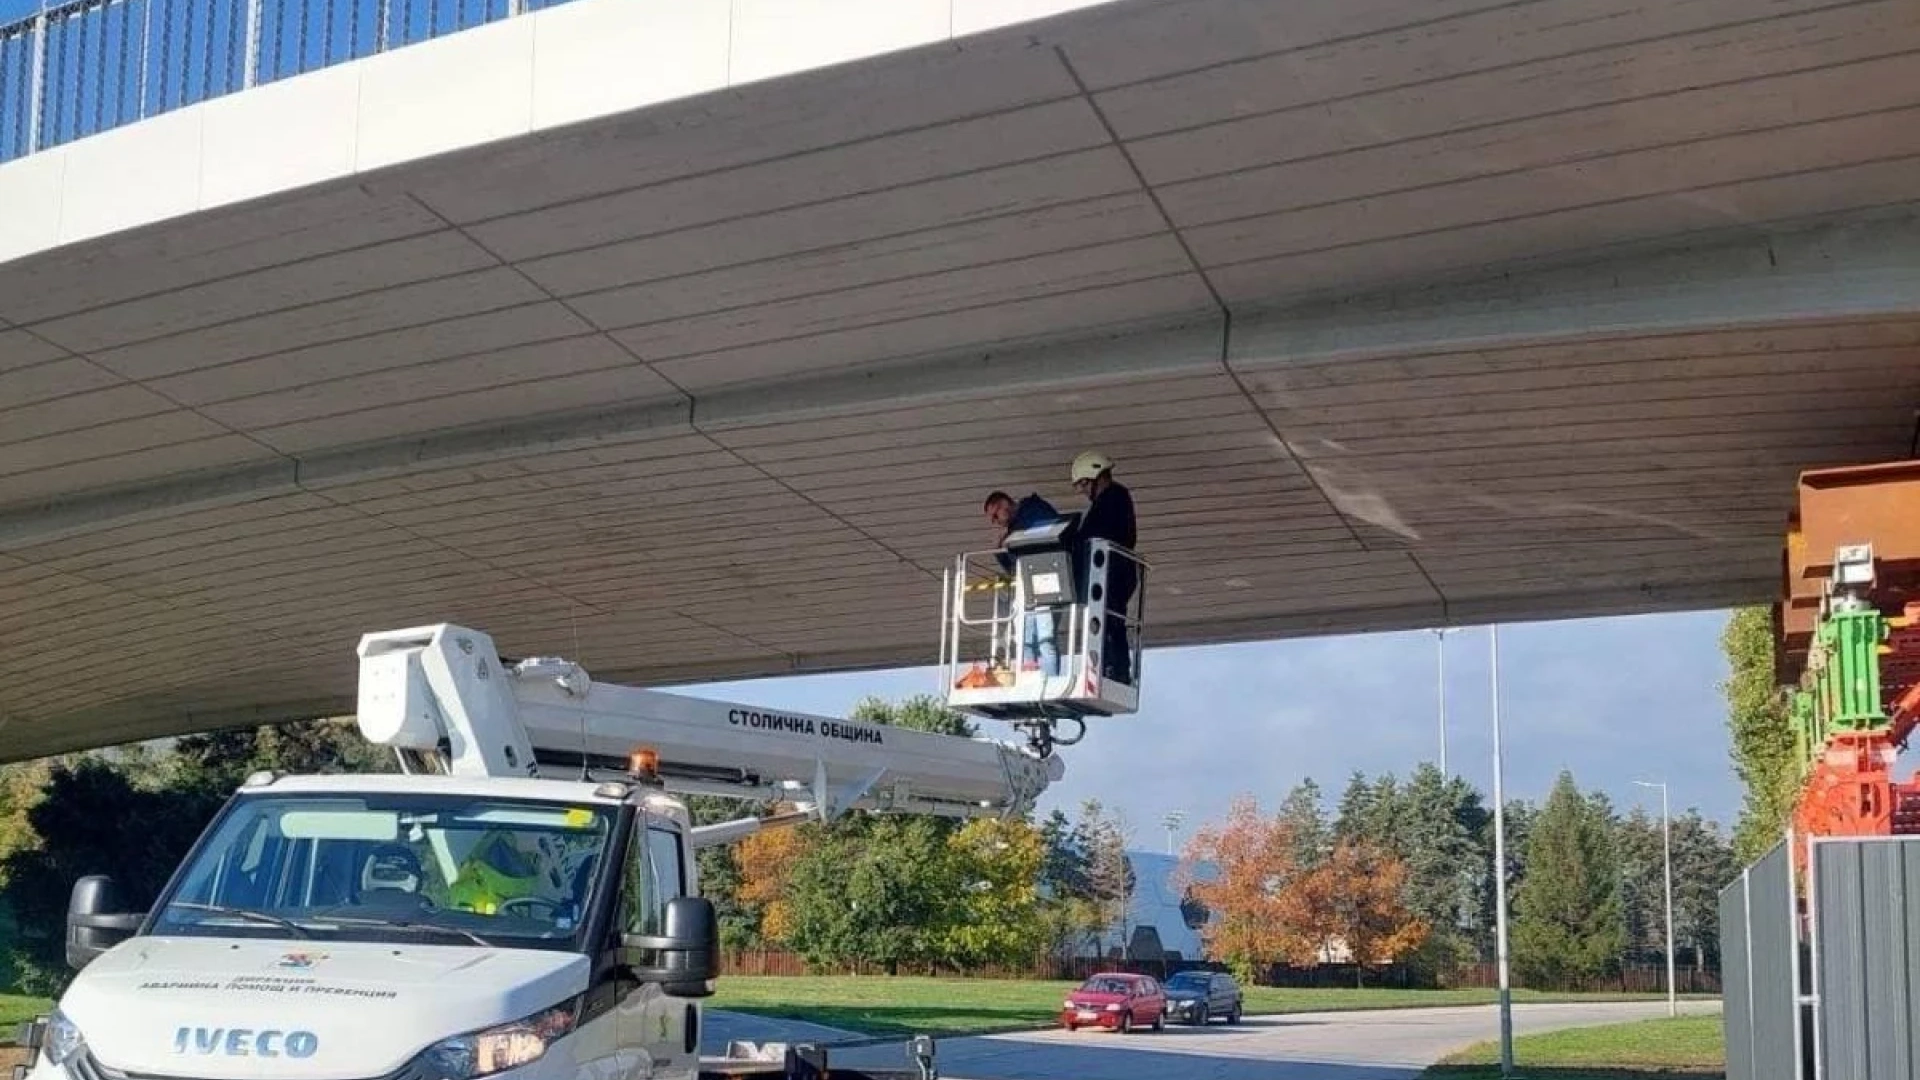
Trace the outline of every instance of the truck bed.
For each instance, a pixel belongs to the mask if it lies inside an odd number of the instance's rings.
[[[934,1064],[934,1041],[924,1037],[907,1042],[904,1047],[906,1059],[924,1063],[896,1068],[858,1069],[829,1065],[828,1047],[811,1044],[798,1044],[733,1042],[724,1056],[702,1056],[698,1080],[829,1080],[925,1080],[940,1080]]]
[[[824,1080],[829,1074],[816,1071],[789,1072],[782,1063],[729,1063],[721,1059],[703,1059],[699,1080]],[[831,1080],[926,1080],[918,1069],[900,1069],[866,1070],[835,1067],[831,1073]],[[941,1080],[960,1080],[960,1078],[942,1077]]]

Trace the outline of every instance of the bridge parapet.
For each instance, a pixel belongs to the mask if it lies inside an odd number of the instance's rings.
[[[177,109],[271,82],[569,2],[565,0],[67,0],[0,25],[0,163]]]

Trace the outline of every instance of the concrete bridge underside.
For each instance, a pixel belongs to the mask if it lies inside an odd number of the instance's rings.
[[[986,541],[978,503],[992,486],[1070,501],[1065,466],[1081,448],[1106,449],[1135,491],[1153,577],[1149,639],[1155,645],[1720,605],[1771,598],[1797,469],[1909,454],[1920,356],[1920,29],[1910,0],[1129,0],[1095,5],[978,0],[584,0],[201,105],[0,166],[0,759],[347,708],[360,632],[446,619],[488,628],[508,652],[573,655],[601,677],[647,682],[930,662],[936,648],[940,570],[953,551]]]

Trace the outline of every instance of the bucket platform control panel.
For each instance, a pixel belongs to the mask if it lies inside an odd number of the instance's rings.
[[[1056,720],[1128,714],[1138,710],[1147,565],[1135,552],[1102,539],[1078,539],[1076,514],[1008,534],[1001,549],[960,554],[946,572],[940,673],[948,706],[974,715],[1048,729]]]

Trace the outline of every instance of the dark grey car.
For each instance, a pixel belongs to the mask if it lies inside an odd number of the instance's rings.
[[[1237,1024],[1241,1019],[1243,1008],[1243,993],[1230,974],[1202,971],[1188,971],[1172,975],[1162,984],[1168,1000],[1166,1017],[1171,1021],[1192,1024],[1204,1024],[1213,1018],[1225,1017],[1230,1024]]]

